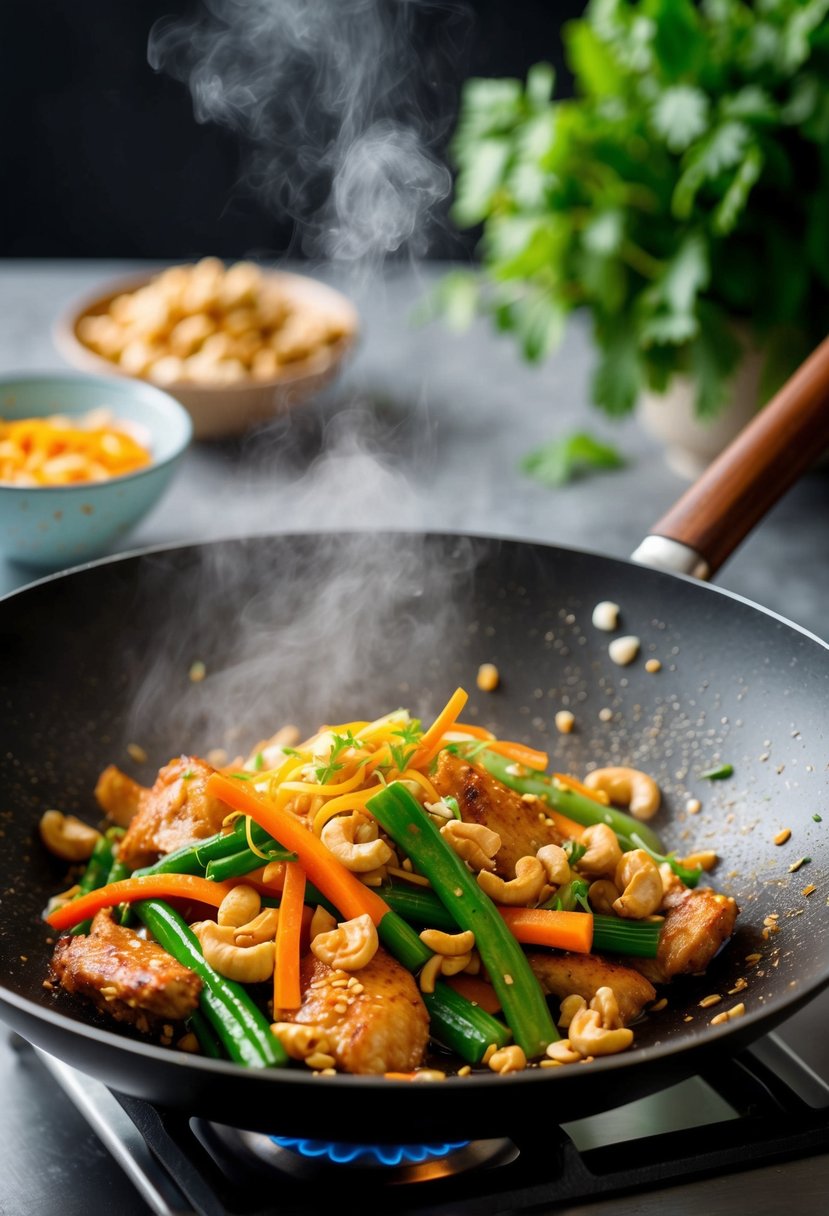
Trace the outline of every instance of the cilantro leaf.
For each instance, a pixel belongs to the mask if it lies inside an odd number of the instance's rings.
[[[522,470],[530,476],[548,486],[556,488],[589,471],[615,469],[622,467],[624,460],[615,448],[608,444],[599,441],[586,432],[574,432],[552,441],[535,450],[524,457],[521,463]]]
[[[322,785],[328,784],[335,775],[343,769],[345,762],[339,759],[343,752],[351,748],[360,748],[360,741],[348,730],[345,735],[333,734],[330,753],[325,763],[315,767],[314,772],[317,782]]]
[[[654,131],[663,138],[668,148],[673,152],[684,152],[698,136],[705,132],[708,122],[709,106],[708,97],[699,89],[689,85],[676,85],[663,91],[654,102],[652,113],[652,123]]]

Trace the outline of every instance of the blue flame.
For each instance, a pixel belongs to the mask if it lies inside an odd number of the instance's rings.
[[[335,1164],[395,1167],[400,1165],[421,1164],[427,1161],[440,1159],[468,1145],[470,1141],[450,1142],[434,1145],[369,1145],[272,1136],[271,1140],[280,1147],[290,1150],[310,1159],[321,1159]]]

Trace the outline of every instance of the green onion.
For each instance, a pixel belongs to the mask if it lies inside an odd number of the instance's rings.
[[[622,849],[634,830],[648,841],[650,847],[658,851],[662,849],[662,843],[657,834],[633,817],[611,806],[606,806],[575,791],[559,785],[552,779],[542,774],[519,770],[520,775],[516,775],[514,763],[507,758],[488,750],[482,750],[477,758],[490,775],[520,793],[534,794],[565,816],[584,826],[590,826],[600,823],[608,824],[619,837]]]
[[[558,1036],[545,998],[521,948],[498,913],[495,906],[482,890],[469,870],[447,844],[431,820],[402,783],[394,782],[369,799],[368,809],[432,884],[433,889],[460,928],[474,932],[476,944],[515,1040],[529,1058],[537,1057]]]
[[[198,1008],[190,1014],[185,1023],[188,1029],[196,1035],[203,1055],[213,1059],[222,1059],[226,1058],[219,1039],[214,1032],[210,1024]]]
[[[565,911],[576,911],[581,910],[587,912],[592,912],[588,900],[589,883],[585,880],[580,878],[575,878],[559,887],[554,896],[546,903],[541,906],[546,909]]]
[[[630,838],[633,846],[644,851],[658,864],[667,863],[684,884],[690,888],[696,887],[703,872],[702,866],[690,868],[684,866],[677,860],[674,853],[662,854],[650,848],[638,833],[633,833]]]
[[[733,766],[729,763],[724,763],[717,767],[712,768],[699,774],[700,779],[717,780],[721,780],[726,779],[732,776],[734,771]]]
[[[154,899],[133,903],[134,910],[162,947],[179,962],[197,974],[203,983],[199,1006],[232,1060],[251,1068],[283,1066],[289,1061],[286,1053],[271,1031],[269,1022],[250,998],[242,986],[219,975],[205,960],[198,939],[184,920],[166,903]]]
[[[477,1006],[473,1005],[448,985],[438,982],[433,993],[422,994],[430,1019],[430,1030],[435,1039],[470,1063],[475,1064],[480,1062],[488,1047],[493,1043],[498,1048],[505,1046],[512,1037],[508,1028],[500,1021]]]
[[[378,893],[395,912],[407,921],[423,927],[435,928],[448,933],[455,933],[457,929],[456,922],[433,891],[427,889],[413,887],[402,882],[398,884],[384,885],[378,889]]]
[[[657,957],[659,940],[662,924],[658,922],[638,921],[631,921],[607,915],[593,914],[593,949],[597,951],[640,957],[653,958]]]

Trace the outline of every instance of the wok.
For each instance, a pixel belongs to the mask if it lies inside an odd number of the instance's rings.
[[[716,1065],[791,1013],[829,981],[827,746],[829,647],[761,607],[687,576],[569,549],[477,537],[391,534],[272,536],[142,552],[45,580],[1,602],[0,869],[0,1013],[26,1039],[126,1093],[238,1127],[288,1134],[398,1142],[511,1135],[541,1119],[556,1123],[625,1102]],[[42,988],[50,952],[40,912],[66,875],[36,840],[38,816],[50,805],[96,819],[91,793],[99,770],[139,742],[149,759],[135,774],[147,782],[171,754],[222,745],[241,750],[289,719],[309,730],[321,722],[371,716],[403,703],[427,719],[459,682],[473,691],[468,718],[550,750],[554,767],[582,774],[588,762],[630,763],[655,775],[666,801],[655,824],[669,848],[715,848],[722,859],[714,881],[742,907],[736,935],[703,976],[674,982],[666,1008],[638,1025],[632,1050],[579,1067],[447,1079],[437,1087],[345,1075],[321,1080],[299,1070],[257,1072],[161,1048],[102,1022],[77,1001]],[[829,339],[741,438],[658,525],[637,556],[712,573],[773,500],[829,440]],[[621,604],[624,631],[642,638],[643,656],[626,669],[609,662],[606,635],[590,626],[591,607],[605,598]],[[744,1001],[746,1015],[717,1027],[699,1001],[711,992],[723,995],[722,1010]],[[495,695],[475,692],[475,672],[483,660],[497,663],[503,683]],[[565,703],[577,716],[573,735],[557,735],[552,716]],[[708,783],[698,774],[721,761],[734,765],[732,779]],[[192,661],[203,659],[209,675],[199,684],[187,679]],[[659,674],[645,672],[643,657],[661,659]],[[790,827],[792,841],[778,848],[772,837]],[[688,796],[701,798],[702,813],[687,814]]]

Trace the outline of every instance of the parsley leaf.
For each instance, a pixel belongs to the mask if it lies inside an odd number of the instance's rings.
[[[325,763],[315,768],[314,771],[317,782],[322,785],[328,784],[335,775],[343,769],[345,763],[339,759],[343,752],[351,748],[360,748],[360,743],[349,730],[345,735],[332,734],[332,743],[329,755]]]
[[[521,463],[522,470],[530,476],[548,486],[557,487],[588,471],[614,469],[624,466],[624,460],[613,446],[600,442],[585,432],[574,432],[552,441],[535,450],[524,457]]]

